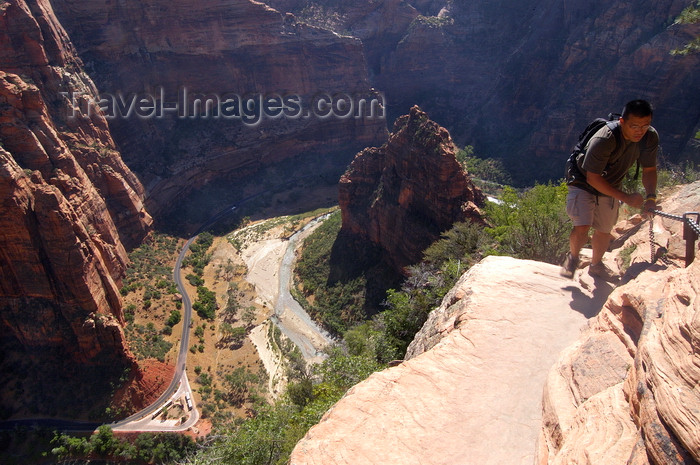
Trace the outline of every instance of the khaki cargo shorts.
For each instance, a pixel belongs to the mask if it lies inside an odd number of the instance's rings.
[[[567,205],[566,209],[568,215],[572,221],[574,226],[592,226],[594,229],[603,233],[610,233],[617,221],[619,209],[619,201],[611,197],[601,195],[597,196],[577,187],[572,186],[568,186]]]

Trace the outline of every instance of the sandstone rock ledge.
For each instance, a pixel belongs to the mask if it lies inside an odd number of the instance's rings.
[[[489,257],[465,273],[417,334],[402,364],[375,374],[349,391],[297,445],[290,460],[293,465],[389,464],[454,465],[698,465],[700,457],[700,252],[691,266],[683,268],[682,222],[656,216],[652,224],[656,250],[665,250],[665,260],[650,264],[649,223],[636,216],[617,225],[611,253],[605,257],[613,267],[628,262],[622,283],[616,287],[593,281],[583,269],[573,281],[559,278],[557,266],[505,257]],[[700,181],[668,191],[662,200],[663,210],[676,215],[699,210]]]
[[[586,314],[595,314],[596,300],[576,283],[559,277],[557,266],[505,257],[489,257],[467,272],[434,312],[409,349],[406,361],[400,365],[374,374],[350,390],[296,446],[291,459],[293,465],[369,464],[512,465],[533,463],[541,416],[542,387],[548,372],[561,350],[577,339],[586,321]]]

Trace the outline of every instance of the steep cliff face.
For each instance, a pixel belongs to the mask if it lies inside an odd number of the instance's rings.
[[[401,2],[403,12],[412,4],[422,15],[393,14],[364,28],[363,18],[378,14],[396,3],[392,0],[353,2],[352,8],[327,0],[301,2],[290,0],[270,0],[273,4],[313,21],[303,14],[316,8],[326,12],[325,18],[337,16],[337,22],[325,26],[362,38],[370,62],[372,83],[386,94],[391,116],[403,114],[416,103],[447,128],[459,145],[472,144],[479,155],[506,159],[517,181],[530,185],[532,180],[562,177],[562,160],[590,119],[620,111],[625,102],[635,98],[647,98],[658,108],[654,124],[661,133],[664,156],[671,161],[698,159],[700,153],[692,141],[700,119],[700,97],[690,89],[700,89],[700,56],[673,56],[669,53],[700,33],[700,25],[678,25],[672,21],[692,0],[585,2],[486,0],[473,1],[457,0]]]
[[[455,147],[447,130],[430,120],[427,115],[416,106],[407,114],[397,119],[388,142],[381,147],[365,149],[357,155],[339,182],[339,201],[343,223],[341,233],[352,235],[379,246],[384,259],[401,273],[405,266],[419,262],[423,250],[456,222],[467,221],[483,222],[479,207],[486,200],[479,189],[475,187],[455,158]]]
[[[137,172],[148,189],[148,207],[154,217],[189,192],[217,179],[240,181],[261,169],[283,160],[312,153],[326,154],[329,160],[337,157],[337,165],[346,166],[353,154],[363,147],[382,143],[386,136],[386,123],[383,117],[354,113],[315,111],[319,96],[349,96],[357,106],[361,98],[372,96],[360,40],[295,22],[294,16],[282,14],[262,3],[249,0],[211,0],[195,5],[184,0],[145,3],[137,0],[122,2],[80,2],[56,0],[53,4],[59,18],[68,32],[102,96],[152,96],[172,107],[179,103],[179,112],[164,112],[162,117],[117,116],[110,121],[110,127],[127,164]],[[251,99],[252,118],[212,116],[183,117],[184,100],[194,105],[195,94],[212,97],[216,108],[230,96]],[[268,96],[299,97],[298,110],[265,116],[260,99]]]
[[[2,203],[0,221],[0,322],[3,328],[3,343],[5,351],[47,356],[46,363],[93,365],[121,369],[132,366],[133,361],[125,346],[121,325],[123,317],[118,289],[127,263],[125,246],[136,244],[149,231],[151,220],[143,205],[143,188],[135,176],[123,163],[110,135],[105,119],[98,114],[88,118],[70,118],[73,108],[62,93],[79,91],[88,96],[95,95],[95,90],[47,1],[18,0],[0,5],[0,193]]]

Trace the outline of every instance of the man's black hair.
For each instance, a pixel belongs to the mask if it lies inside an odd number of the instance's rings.
[[[637,117],[642,117],[653,116],[653,109],[652,104],[645,100],[637,99],[629,102],[624,106],[621,117],[624,119],[628,118],[629,115],[633,115]]]

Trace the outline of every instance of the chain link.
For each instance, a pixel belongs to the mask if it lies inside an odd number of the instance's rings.
[[[655,215],[683,222],[689,225],[690,228],[693,229],[696,235],[700,236],[700,227],[697,222],[693,221],[690,217],[691,214],[700,217],[697,213],[687,213],[682,216],[670,214],[659,210],[653,210],[649,210],[650,215],[649,222],[650,254],[650,263],[654,264],[657,258],[656,255],[656,250],[655,237],[653,229]],[[659,259],[667,265],[671,265],[673,263],[663,255],[659,254],[660,255]]]
[[[667,218],[679,221],[684,221],[684,217],[682,216],[672,214],[664,212],[660,210],[650,210],[648,211],[652,213],[652,215],[656,215]]]
[[[694,231],[696,235],[700,236],[700,225],[699,223],[692,220],[687,216],[685,216],[685,220]],[[700,219],[700,215],[693,213],[694,215],[698,215],[699,221]]]
[[[654,230],[653,230],[655,210],[650,210],[649,227],[650,251],[650,263],[653,264],[655,263],[655,243]]]

